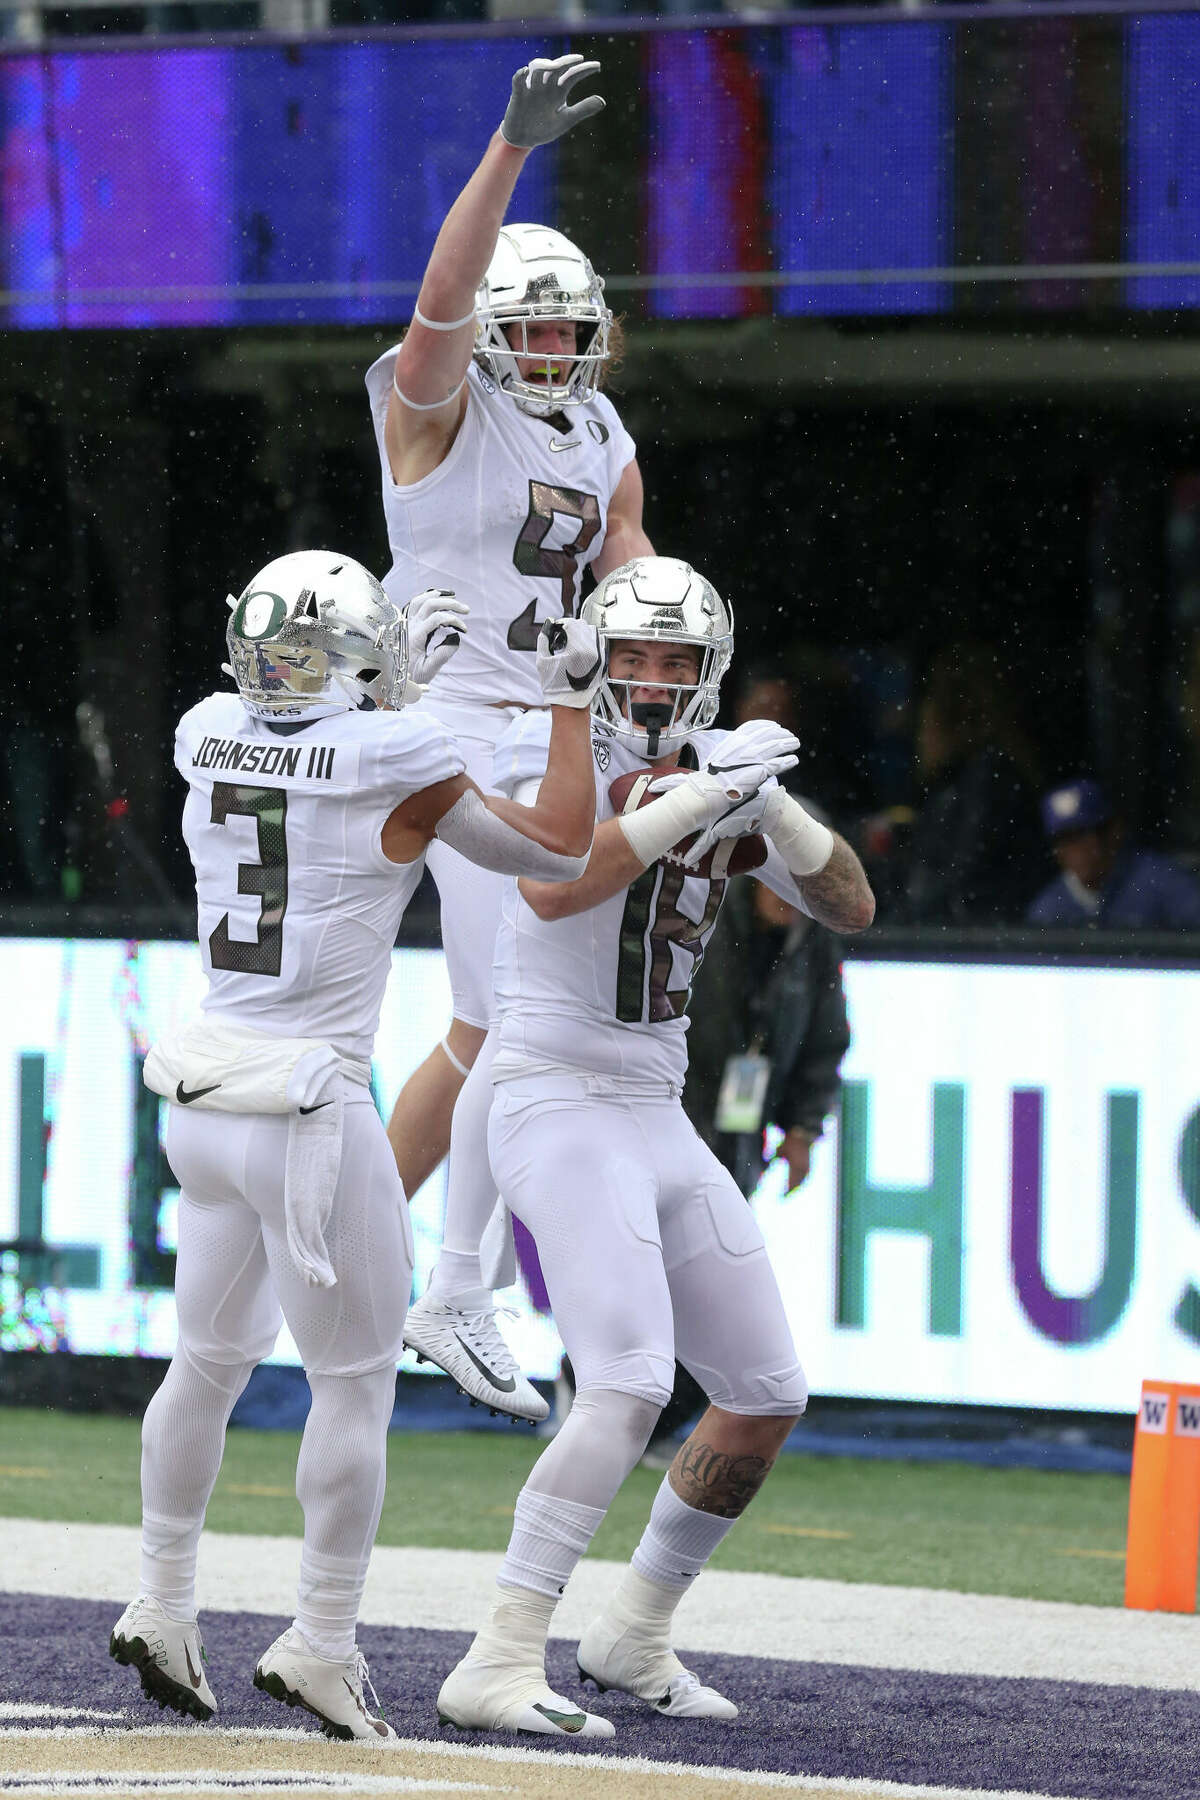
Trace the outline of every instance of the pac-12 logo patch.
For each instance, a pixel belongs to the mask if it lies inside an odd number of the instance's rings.
[[[479,372],[479,380],[485,391],[490,395],[496,394],[496,386],[492,379],[481,369]]]
[[[611,760],[611,752],[607,745],[598,741],[593,741],[593,748],[595,760],[601,774],[608,770]]]

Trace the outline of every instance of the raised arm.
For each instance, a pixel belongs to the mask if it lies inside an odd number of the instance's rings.
[[[565,620],[544,626],[538,652],[538,671],[552,716],[547,768],[534,806],[525,806],[497,795],[484,795],[466,776],[457,776],[416,793],[394,810],[383,827],[382,843],[385,855],[396,864],[409,864],[422,854],[435,835],[481,866],[504,873],[533,875],[552,884],[573,880],[585,871],[594,833],[595,787],[591,750],[589,702],[604,668],[594,628],[578,620]]]
[[[625,563],[637,557],[655,555],[654,549],[643,527],[644,487],[639,467],[635,458],[624,469],[609,503],[604,544],[592,567],[598,581]]]
[[[397,355],[384,435],[393,478],[402,486],[420,480],[441,462],[459,427],[466,404],[464,385],[475,342],[475,296],[491,259],[512,193],[530,150],[553,139],[603,108],[604,101],[596,94],[570,104],[572,86],[599,70],[599,65],[572,54],[554,60],[536,59],[516,72],[505,117],[442,225],[425,271],[411,325]]]

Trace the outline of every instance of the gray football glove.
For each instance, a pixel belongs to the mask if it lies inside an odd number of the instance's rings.
[[[567,104],[572,89],[577,82],[598,72],[601,65],[595,61],[585,62],[577,52],[554,59],[536,58],[516,72],[513,78],[511,95],[500,129],[507,142],[515,147],[532,148],[553,141],[577,124],[603,110],[606,102],[598,95],[591,95],[572,105]]]
[[[547,704],[581,709],[588,707],[603,678],[605,661],[598,634],[592,625],[579,619],[569,617],[550,621],[540,628],[537,650],[537,672]]]

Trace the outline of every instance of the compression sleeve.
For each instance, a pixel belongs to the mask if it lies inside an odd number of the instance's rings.
[[[437,823],[436,836],[479,866],[498,872],[553,882],[564,882],[578,879],[587,868],[591,850],[578,857],[560,855],[536,843],[488,809],[480,795],[473,789],[468,789]]]

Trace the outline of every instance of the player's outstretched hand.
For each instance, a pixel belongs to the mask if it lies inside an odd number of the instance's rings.
[[[580,619],[567,617],[550,621],[540,629],[537,650],[537,671],[545,699],[550,704],[582,709],[589,707],[604,675],[604,657],[598,634],[592,625]]]
[[[518,70],[513,78],[512,91],[500,130],[507,142],[515,147],[532,148],[552,141],[573,127],[603,110],[606,102],[598,95],[590,95],[573,104],[568,104],[572,90],[578,82],[597,73],[600,67],[599,61],[585,61],[577,52],[554,59],[536,58]]]
[[[447,662],[459,646],[470,607],[449,590],[427,589],[413,596],[406,609],[409,649],[409,680],[426,686]]]

